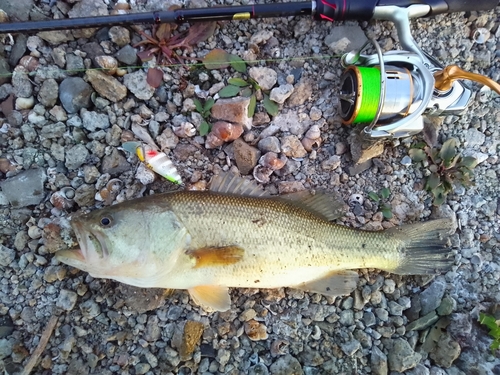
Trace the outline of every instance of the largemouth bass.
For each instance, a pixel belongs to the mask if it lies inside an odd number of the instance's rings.
[[[64,250],[56,253],[57,260],[85,271],[95,278],[108,278],[139,287],[156,287],[187,290],[195,302],[209,310],[226,311],[231,307],[228,287],[263,288],[291,287],[332,296],[350,294],[356,287],[358,275],[353,269],[376,268],[398,274],[430,274],[446,270],[454,262],[446,245],[446,237],[451,227],[451,220],[438,220],[404,226],[377,232],[363,231],[335,224],[329,221],[339,216],[338,207],[328,194],[301,192],[281,197],[265,196],[264,192],[248,181],[235,176],[225,175],[214,178],[210,191],[181,191],[153,195],[121,203],[72,218],[72,223],[80,248],[76,250]]]

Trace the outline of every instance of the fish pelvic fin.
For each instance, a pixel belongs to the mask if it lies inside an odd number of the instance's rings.
[[[264,190],[261,186],[254,182],[243,178],[238,175],[234,173],[223,173],[213,176],[210,182],[210,191],[216,193],[237,195],[258,197],[269,196],[269,193]]]
[[[185,253],[195,261],[194,268],[198,268],[216,266],[223,266],[237,263],[243,259],[244,249],[237,246],[226,246],[222,247],[206,247],[193,250],[189,250]]]
[[[389,229],[388,233],[400,238],[402,242],[402,246],[399,264],[393,269],[386,269],[386,271],[402,275],[415,275],[436,274],[447,270],[453,265],[454,261],[451,251],[448,246],[448,238],[456,229],[456,224],[450,219],[439,219],[421,223],[417,223]]]
[[[311,213],[319,217],[324,220],[329,221],[335,220],[343,216],[344,206],[344,202],[332,194],[321,192],[312,192],[305,190],[282,195],[279,198],[287,201],[295,206]]]
[[[229,310],[231,306],[231,302],[229,294],[229,289],[226,287],[208,285],[206,286],[199,286],[188,289],[190,295],[194,302],[203,308],[208,311],[218,311],[223,312]]]
[[[309,292],[317,293],[334,297],[338,296],[347,295],[356,289],[359,277],[358,273],[354,271],[345,270],[343,271],[334,271],[321,278],[306,282],[293,286],[294,288]]]

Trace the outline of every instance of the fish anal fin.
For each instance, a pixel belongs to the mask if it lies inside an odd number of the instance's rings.
[[[199,286],[188,289],[190,295],[194,302],[202,307],[206,310],[215,311],[221,311],[221,312],[229,310],[231,306],[231,302],[228,288],[226,287],[208,285]]]
[[[210,182],[210,186],[209,188],[211,192],[227,194],[258,197],[267,196],[269,195],[261,186],[254,182],[243,178],[238,175],[234,173],[225,172],[218,175],[213,176]]]
[[[354,271],[334,271],[323,277],[293,286],[293,288],[299,289],[304,291],[317,293],[334,297],[350,294],[356,288],[359,277],[358,273]]]
[[[296,192],[282,195],[281,194],[280,198],[288,201],[296,206],[309,212],[325,220],[330,221],[337,219],[343,215],[344,207],[344,202],[332,194],[324,192],[317,192],[313,193],[306,190]]]
[[[234,264],[242,260],[245,250],[237,246],[225,246],[223,247],[205,247],[193,250],[189,250],[185,253],[192,258],[195,262],[194,268],[229,265]]]

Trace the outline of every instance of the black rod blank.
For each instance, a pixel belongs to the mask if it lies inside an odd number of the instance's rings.
[[[313,6],[311,1],[300,2],[261,4],[238,6],[205,8],[181,9],[170,11],[160,11],[92,17],[85,17],[9,23],[0,23],[0,33],[33,33],[45,31],[93,28],[121,25],[173,23],[218,21],[223,20],[242,20],[254,18],[284,17],[302,15],[311,15]]]

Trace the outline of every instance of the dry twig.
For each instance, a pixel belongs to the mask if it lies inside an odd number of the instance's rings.
[[[56,326],[58,320],[58,316],[53,315],[50,319],[45,328],[42,334],[39,342],[30,359],[21,373],[21,375],[29,375],[35,366],[39,358],[43,352]]]

